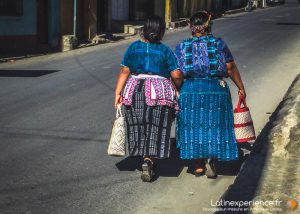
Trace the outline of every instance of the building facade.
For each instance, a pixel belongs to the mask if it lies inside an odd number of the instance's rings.
[[[51,50],[57,51],[61,50],[62,40],[63,35],[75,34],[78,39],[83,41],[92,40],[97,34],[97,0],[63,0],[65,1],[56,0],[0,0],[0,55],[6,55],[12,53],[24,53],[43,52]],[[76,15],[76,20],[74,23],[74,18]],[[75,3],[77,7],[73,7]]]
[[[49,50],[62,50],[62,38],[66,35],[72,35],[80,41],[86,42],[95,39],[97,35],[102,34],[124,32],[124,26],[129,25],[139,25],[148,17],[155,15],[164,17],[168,28],[170,23],[181,18],[186,18],[195,12],[201,10],[206,10],[214,12],[222,12],[229,9],[241,7],[245,4],[246,0],[25,0],[0,0],[0,54],[12,52],[27,52]]]
[[[170,23],[179,19],[190,17],[194,13],[198,11],[205,10],[210,11],[216,14],[220,14],[228,10],[237,8],[245,6],[245,2],[248,0],[111,0],[111,7],[107,7],[107,11],[111,11],[111,17],[107,20],[111,20],[109,24],[111,27],[110,29],[114,32],[122,32],[124,28],[124,25],[136,24],[150,16],[156,15],[159,16],[164,17],[168,28],[171,24]]]

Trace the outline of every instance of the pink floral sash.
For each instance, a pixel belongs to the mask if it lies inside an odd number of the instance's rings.
[[[174,87],[172,83],[169,79],[161,77],[160,78],[143,75],[142,78],[138,76],[132,76],[128,79],[125,87],[123,91],[123,104],[128,106],[132,105],[132,97],[135,90],[140,80],[141,79],[145,79],[144,84],[146,104],[149,106],[155,106],[159,105],[164,106],[168,106],[177,110],[179,109],[175,93],[175,91]]]

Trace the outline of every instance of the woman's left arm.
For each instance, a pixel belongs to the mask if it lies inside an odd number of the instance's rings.
[[[240,96],[246,97],[246,94],[243,82],[241,78],[240,73],[234,61],[227,63],[226,64],[226,65],[228,73],[229,76],[239,89],[238,94]]]
[[[120,71],[116,85],[115,90],[115,98],[114,105],[116,109],[117,107],[117,105],[122,103],[122,97],[121,93],[124,86],[126,82],[128,77],[130,74],[130,69],[128,67],[124,67],[124,65],[120,70]]]

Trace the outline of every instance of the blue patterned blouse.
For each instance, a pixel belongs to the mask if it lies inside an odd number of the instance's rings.
[[[151,74],[163,76],[169,78],[171,72],[178,69],[177,61],[175,56],[171,49],[165,45],[161,43],[147,43],[139,40],[132,43],[128,48],[121,63],[121,66],[129,67],[131,73],[144,74]]]
[[[212,77],[210,76],[219,77],[228,77],[227,72],[226,63],[234,61],[233,57],[229,49],[225,43],[221,38],[216,38],[212,34],[199,37],[190,38],[185,40],[181,43],[176,46],[175,52],[179,68],[183,73],[185,78],[193,77],[195,78]],[[191,51],[191,53],[187,53],[187,49]]]

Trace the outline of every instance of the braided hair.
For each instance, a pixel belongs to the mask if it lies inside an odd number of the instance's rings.
[[[201,11],[194,14],[190,19],[190,28],[193,34],[200,33],[205,33],[203,32],[210,33],[211,31],[212,22],[211,19],[212,15],[209,13],[205,11]]]

